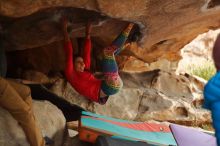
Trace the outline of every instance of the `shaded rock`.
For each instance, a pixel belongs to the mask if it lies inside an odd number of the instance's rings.
[[[18,51],[7,53],[8,67],[8,73],[12,76],[17,76],[21,78],[24,70],[35,70],[47,74],[50,72],[57,72],[63,70],[65,66],[65,55],[63,49],[63,43],[58,42],[54,42],[54,43],[47,46],[41,47],[37,49],[30,49],[22,51]]]
[[[86,11],[82,9],[72,8],[53,8],[51,9],[47,9],[31,15],[26,17],[22,17],[21,19],[11,20],[13,22],[7,22],[8,26],[8,30],[6,34],[6,39],[11,47],[17,48],[17,50],[23,50],[29,48],[36,48],[48,45],[53,43],[59,41],[63,40],[63,35],[61,21],[61,15],[66,16],[71,23],[67,23],[69,24],[68,30],[70,31],[71,37],[84,37],[85,27],[86,23],[90,18],[94,26],[99,26],[99,24],[103,18],[105,17],[94,11]],[[111,20],[109,23],[99,27],[92,32],[92,36],[103,35],[103,31],[101,31],[105,26],[113,23],[114,26],[114,20]],[[117,31],[122,27],[120,26],[115,30]],[[118,25],[122,24],[123,28],[123,22],[119,23]],[[8,50],[14,49],[9,47]],[[105,22],[103,19],[103,23],[107,23]],[[110,34],[114,34],[114,30],[113,32]],[[99,31],[99,34],[96,33]]]
[[[158,0],[154,1],[138,0],[120,1],[114,0],[110,1],[98,0],[89,0],[75,1],[67,0],[63,1],[59,0],[49,0],[45,2],[44,0],[29,1],[21,0],[18,2],[11,0],[6,1],[0,1],[0,9],[1,21],[7,37],[8,45],[7,50],[14,50],[32,48],[36,48],[47,45],[56,41],[60,41],[63,37],[58,24],[58,19],[63,13],[60,9],[64,7],[68,8],[70,11],[64,14],[71,14],[71,16],[76,16],[75,30],[74,31],[77,37],[81,36],[83,30],[79,22],[84,22],[89,18],[95,18],[99,22],[103,22],[95,28],[93,34],[99,34],[97,41],[98,40],[102,40],[104,46],[109,44],[109,43],[121,30],[127,23],[123,21],[129,21],[137,23],[140,26],[142,34],[144,35],[141,41],[141,46],[136,44],[131,45],[126,52],[139,59],[149,63],[156,61],[159,59],[167,59],[171,61],[176,61],[180,59],[179,51],[182,47],[193,39],[199,34],[219,27],[219,17],[220,11],[218,2],[214,0],[204,1],[205,0],[190,1],[186,0],[180,1]],[[107,16],[109,21],[99,21],[102,15]],[[79,8],[86,12],[78,11]],[[75,12],[77,13],[71,13],[71,9]],[[86,18],[84,14],[89,14]]]
[[[26,70],[33,70],[44,73],[45,74],[50,76],[54,76],[54,74],[61,73],[64,71],[66,58],[64,50],[64,42],[62,41],[60,42],[55,42],[51,44],[41,47],[33,49],[20,50],[18,51],[7,52],[8,69],[7,74],[8,76],[16,78],[24,78],[24,72],[26,72]],[[91,53],[91,71],[95,71],[100,70],[101,64],[100,56],[96,54],[101,54],[102,52],[103,51],[93,49]],[[82,54],[82,47],[81,43],[85,42],[84,41],[84,38],[73,38],[71,39],[75,54]],[[96,43],[92,45],[96,47]]]
[[[44,136],[46,135],[47,136],[53,138],[54,142],[55,142],[54,146],[59,146],[63,143],[63,139],[65,127],[65,119],[61,111],[55,107],[55,106],[48,102],[44,101],[33,101],[33,107],[36,120]],[[0,129],[1,127],[0,136],[0,145],[15,146],[20,146],[20,145],[24,146],[28,146],[29,144],[26,139],[26,138],[22,129],[17,122],[10,114],[9,112],[1,108],[0,109]]]

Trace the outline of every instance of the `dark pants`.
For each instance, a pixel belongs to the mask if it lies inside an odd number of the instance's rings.
[[[38,84],[28,84],[29,88],[30,86],[32,98],[38,100],[46,100],[50,101],[50,102],[58,107],[63,113],[65,117],[67,122],[71,121],[75,121],[80,119],[81,113],[84,109],[76,105],[70,103],[61,97],[58,96],[47,89],[44,85]]]

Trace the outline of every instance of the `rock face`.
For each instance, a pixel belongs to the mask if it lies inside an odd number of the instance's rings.
[[[158,60],[155,62],[149,63],[145,63],[144,61],[131,56],[129,57],[122,55],[116,57],[118,65],[119,65],[119,69],[126,72],[138,72],[151,71],[156,69],[160,69],[168,72],[172,72],[176,70],[178,66],[178,61],[170,61],[166,59],[162,59]]]
[[[33,101],[35,117],[36,118],[39,126],[44,136],[46,135],[47,136],[53,138],[54,142],[55,142],[54,146],[60,146],[63,142],[64,133],[65,129],[65,119],[61,111],[55,107],[55,106],[48,102],[44,101],[45,102],[39,101]],[[29,146],[29,144],[27,141],[23,131],[14,118],[5,110],[1,108],[0,109],[0,129],[1,127],[0,136],[0,145],[3,146],[3,145],[8,146]]]
[[[108,45],[112,39],[116,36],[127,23],[129,21],[137,23],[141,29],[143,36],[139,44],[133,44],[127,49],[126,53],[131,55],[145,62],[153,62],[159,59],[167,59],[173,61],[180,59],[179,50],[199,34],[208,30],[219,27],[219,22],[220,18],[218,17],[220,13],[219,4],[218,0],[184,0],[180,1],[160,0],[148,1],[150,0],[127,0],[122,1],[114,0],[110,1],[100,0],[47,0],[49,1],[40,0],[31,1],[21,0],[17,1],[11,0],[0,1],[0,20],[4,30],[7,43],[4,46],[9,50],[18,50],[32,48],[37,48],[48,45],[54,42],[62,40],[62,35],[59,23],[59,19],[62,14],[70,15],[68,16],[73,19],[72,27],[74,37],[81,37],[84,30],[82,24],[89,18],[95,19],[96,22],[101,22],[96,24],[92,33],[95,38],[96,45],[102,47]]]
[[[64,97],[67,100],[93,112],[114,117],[119,118],[138,121],[156,120],[157,121],[167,121],[184,124],[191,125],[200,125],[204,124],[211,123],[211,118],[209,112],[201,108],[203,97],[202,91],[205,83],[205,81],[188,75],[189,74],[181,75],[177,75],[163,71],[156,70],[151,72],[137,73],[121,73],[121,76],[124,83],[124,87],[119,93],[115,95],[110,97],[108,101],[105,105],[100,105],[96,103],[92,103],[81,96],[67,83],[63,79],[58,80],[51,90],[57,94]]]

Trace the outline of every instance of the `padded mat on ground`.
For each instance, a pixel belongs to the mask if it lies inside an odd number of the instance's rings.
[[[106,135],[129,140],[146,142],[150,144],[153,144],[159,146],[171,146],[169,145],[175,146],[177,145],[169,127],[169,126],[161,124],[150,123],[144,122],[138,122],[123,120],[117,119],[88,112],[83,111],[82,113],[80,125],[79,129],[79,133],[80,139],[85,141],[94,143],[99,135]]]

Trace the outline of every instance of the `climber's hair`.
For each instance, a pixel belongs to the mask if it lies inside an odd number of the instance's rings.
[[[218,70],[216,71],[220,71],[220,35],[219,33],[214,44],[213,49],[212,55],[216,69]]]
[[[141,37],[142,39],[142,34],[140,30],[140,28],[136,23],[133,27],[132,31],[131,31],[129,36],[128,37],[127,43],[128,42],[136,42],[140,41]]]
[[[80,57],[83,58],[80,54],[75,54],[73,59],[75,59],[73,61],[77,60],[76,59]]]

